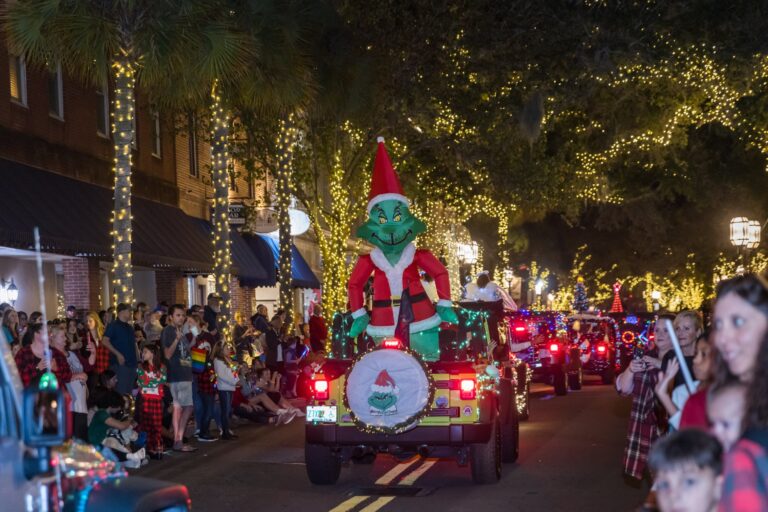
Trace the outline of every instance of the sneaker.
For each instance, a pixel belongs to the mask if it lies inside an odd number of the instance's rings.
[[[219,440],[219,438],[209,435],[201,434],[197,436],[199,442],[213,442]]]
[[[296,417],[302,418],[306,416],[306,415],[304,412],[297,408],[292,408],[294,409],[290,410],[296,414]]]
[[[287,424],[294,420],[297,416],[296,412],[294,411],[289,411],[284,414],[280,416],[284,418],[284,420],[283,424]]]
[[[235,439],[232,435],[228,434],[225,434],[221,436],[220,439],[224,441],[234,440]]]
[[[228,430],[227,433],[231,438],[236,438],[240,437],[232,431],[233,430]]]
[[[142,458],[141,465],[142,467],[148,465],[149,463],[149,458],[144,458],[143,460]]]
[[[197,431],[196,429],[193,435],[196,438],[198,438],[200,434],[200,430],[198,429]]]
[[[133,460],[129,459],[125,461],[124,460],[123,465],[127,468],[132,469],[136,469],[140,468],[142,464],[141,460]]]

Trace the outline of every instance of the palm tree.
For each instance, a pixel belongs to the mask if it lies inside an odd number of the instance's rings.
[[[103,85],[111,78],[114,88],[112,135],[115,153],[114,211],[112,220],[114,301],[129,303],[133,302],[131,193],[131,143],[135,136],[134,127],[135,92],[137,86],[167,83],[168,77],[176,74],[187,62],[182,56],[202,52],[214,45],[200,38],[200,23],[205,13],[206,1],[174,0],[77,0],[66,2],[43,0],[19,0],[7,4],[2,14],[11,49],[25,56],[30,62],[42,65],[58,61],[67,72],[89,84]]]

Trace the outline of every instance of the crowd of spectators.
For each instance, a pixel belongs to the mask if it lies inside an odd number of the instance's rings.
[[[768,372],[768,283],[761,275],[749,274],[720,282],[718,286],[711,317],[706,324],[699,312],[685,311],[675,315],[660,314],[652,329],[652,342],[645,353],[638,354],[615,382],[621,394],[632,397],[632,406],[624,457],[624,473],[636,482],[650,482],[652,491],[642,510],[721,512],[755,512],[768,510]],[[682,354],[682,360],[676,355],[666,320],[671,320]],[[684,363],[694,381],[687,385],[681,367]]]
[[[139,467],[172,451],[187,453],[196,451],[195,442],[233,441],[238,437],[233,428],[233,420],[276,425],[284,425],[305,414],[289,400],[297,397],[302,367],[323,356],[324,347],[319,345],[314,355],[309,348],[309,326],[298,317],[294,323],[287,322],[283,310],[268,318],[267,306],[259,305],[252,319],[237,312],[231,341],[223,339],[219,322],[220,298],[212,293],[203,307],[161,303],[151,310],[143,303],[118,305],[105,311],[89,312],[68,307],[64,318],[51,319],[45,326],[39,311],[29,315],[6,304],[0,304],[3,336],[11,348],[24,387],[34,385],[49,370],[63,387],[71,415],[71,433],[74,438],[109,450],[129,468]],[[47,332],[50,345],[50,365],[46,356],[44,336]]]

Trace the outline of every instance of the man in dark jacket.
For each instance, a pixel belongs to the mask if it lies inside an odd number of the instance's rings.
[[[207,298],[207,303],[203,312],[203,319],[208,327],[208,332],[215,336],[218,341],[219,338],[219,334],[218,330],[217,317],[220,311],[220,297],[214,293],[210,293]]]

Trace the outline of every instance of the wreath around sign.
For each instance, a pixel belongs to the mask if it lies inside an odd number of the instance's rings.
[[[395,350],[380,346],[357,355],[353,360],[345,375],[345,384],[343,394],[343,403],[356,427],[361,431],[372,434],[386,434],[391,435],[403,433],[428,414],[434,398],[435,390],[434,380],[426,364],[419,354],[409,349],[405,348],[399,350],[406,353],[414,358],[419,364],[424,372],[428,382],[428,398],[426,404],[421,411],[403,421],[391,426],[378,426],[370,425],[360,420],[350,407],[347,391],[350,373],[358,362],[365,356],[375,351],[382,350]]]

